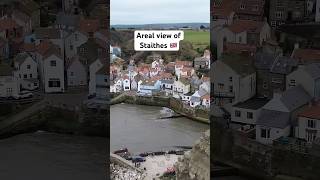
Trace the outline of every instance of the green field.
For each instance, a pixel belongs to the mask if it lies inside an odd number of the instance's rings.
[[[210,45],[210,31],[206,31],[198,30],[200,31],[194,30],[187,30],[185,31],[184,32],[184,40],[192,43],[194,48],[196,49],[198,48],[203,49]]]

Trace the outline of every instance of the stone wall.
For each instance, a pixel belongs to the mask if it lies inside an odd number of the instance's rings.
[[[320,169],[320,157],[310,154],[305,154],[292,151],[262,144],[259,143],[252,139],[251,139],[237,131],[229,129],[222,125],[213,121],[211,128],[213,139],[211,153],[214,161],[222,162],[237,168],[245,174],[261,179],[266,179],[278,176],[279,175],[286,175],[305,179],[316,180],[320,176],[320,172],[316,169]]]
[[[183,157],[184,158],[179,158],[179,160],[176,164],[175,166],[176,170],[176,176],[178,180],[182,179],[195,180],[209,180],[210,178],[210,132],[209,130],[204,133],[204,134],[196,143],[191,151],[186,153]]]

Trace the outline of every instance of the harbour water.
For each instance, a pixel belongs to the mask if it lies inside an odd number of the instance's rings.
[[[66,135],[43,132],[35,132],[37,133],[22,134],[9,138],[0,140],[0,180],[51,180],[64,179],[69,180],[73,179],[80,180],[86,180],[90,179],[101,180],[106,180],[106,158],[108,158],[106,141],[107,142],[106,138]]]
[[[177,146],[192,146],[200,137],[202,133],[209,129],[209,125],[193,121],[185,117],[162,119],[159,118],[162,107],[125,104],[118,104],[116,105],[112,105],[110,111],[110,150],[113,151],[121,148],[126,147],[133,153],[174,149]]]

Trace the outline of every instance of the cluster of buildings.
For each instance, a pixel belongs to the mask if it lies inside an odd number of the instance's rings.
[[[274,36],[273,28],[296,18],[300,15],[313,14],[316,21],[319,1],[296,0],[290,1],[271,0],[270,4],[269,23],[265,17],[265,0],[242,1],[224,0],[217,0],[214,4],[212,15],[213,19],[213,28],[217,35],[213,41],[217,48],[217,60],[213,62],[211,79],[213,98],[212,106],[218,107],[227,115],[225,119],[231,127],[243,132],[254,133],[254,139],[258,142],[265,144],[272,144],[281,138],[291,138],[304,141],[310,144],[320,137],[320,105],[319,101],[320,93],[320,50],[310,47],[302,47],[297,42],[291,52],[285,54],[279,42]],[[276,21],[282,16],[287,18],[282,21]],[[274,13],[278,14],[274,21]],[[308,6],[311,2],[312,8]]]
[[[133,59],[129,63],[113,54],[114,60],[110,67],[110,75],[111,81],[110,88],[110,92],[115,93],[129,91],[137,93],[139,95],[146,96],[159,95],[172,96],[182,101],[192,107],[202,106],[206,108],[210,108],[210,79],[204,74],[200,75],[199,70],[209,70],[210,66],[210,53],[207,49],[201,57],[194,58],[194,61],[181,61],[179,60],[165,64],[160,55],[154,54],[148,57],[152,62],[151,64],[141,63],[136,65]],[[114,51],[114,47],[112,47],[113,52],[120,52],[118,50]]]
[[[0,97],[17,97],[22,90],[31,90],[40,89],[46,93],[64,93],[68,88],[79,87],[88,87],[89,95],[105,97],[107,92],[107,87],[106,66],[109,55],[107,47],[107,28],[94,16],[87,16],[82,13],[78,6],[78,1],[64,1],[62,11],[56,15],[56,21],[48,27],[40,27],[40,6],[32,0],[25,0],[21,1],[11,0],[0,4],[1,13],[0,16],[0,84]],[[98,2],[95,6],[102,6]]]

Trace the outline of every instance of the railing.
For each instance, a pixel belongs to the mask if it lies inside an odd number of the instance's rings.
[[[312,145],[306,141],[295,138],[285,137],[281,137],[273,141],[273,147],[284,150],[286,150],[299,153],[305,154],[309,154],[312,147]]]

